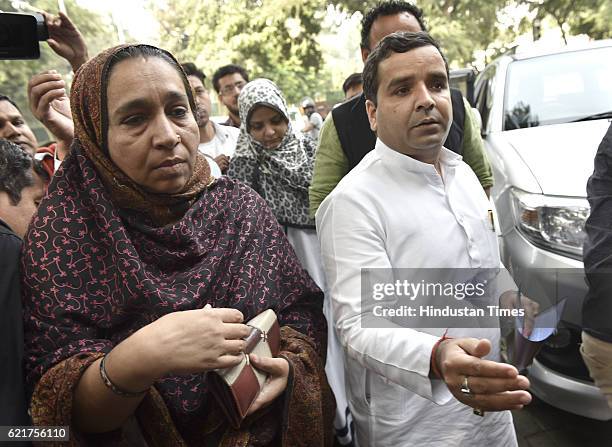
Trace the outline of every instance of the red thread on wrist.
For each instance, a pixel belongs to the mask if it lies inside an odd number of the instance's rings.
[[[453,337],[449,337],[446,335],[448,332],[448,328],[441,338],[437,340],[433,347],[431,352],[430,363],[430,369],[434,376],[439,379],[443,379],[442,375],[437,366],[436,357],[438,348],[440,344],[444,341],[449,339],[453,339]]]

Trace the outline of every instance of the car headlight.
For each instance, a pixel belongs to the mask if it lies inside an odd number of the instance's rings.
[[[582,259],[582,249],[586,234],[584,228],[586,220],[589,215],[590,208],[587,199],[558,197],[527,193],[513,188],[511,192],[514,217],[516,226],[531,242],[555,252],[562,253],[576,259]]]

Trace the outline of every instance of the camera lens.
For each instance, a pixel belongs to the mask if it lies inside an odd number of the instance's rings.
[[[44,41],[48,39],[49,37],[48,30],[45,19],[43,15],[38,13],[36,13],[32,15],[35,17],[36,21],[36,25],[37,39],[40,41]]]

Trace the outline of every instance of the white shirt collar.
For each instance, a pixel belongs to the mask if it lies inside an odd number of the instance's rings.
[[[437,172],[432,164],[422,162],[395,150],[388,146],[381,140],[377,138],[375,149],[383,163],[398,167],[413,172],[427,173],[429,174]],[[440,163],[445,167],[451,168],[457,166],[462,160],[461,156],[443,147],[440,154]]]
[[[215,132],[215,136],[220,140],[222,144],[224,144],[227,138],[227,136],[223,128],[225,126],[222,126],[211,120]]]

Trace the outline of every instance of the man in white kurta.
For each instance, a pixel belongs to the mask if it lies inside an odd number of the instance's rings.
[[[368,310],[361,311],[361,268],[497,268],[500,264],[496,237],[488,216],[488,200],[475,174],[459,155],[441,147],[445,131],[441,133],[434,163],[423,162],[386,144],[381,139],[394,140],[392,132],[403,132],[400,126],[382,124],[384,95],[378,93],[378,115],[369,119],[379,136],[375,148],[343,179],[322,204],[315,217],[328,284],[331,293],[334,324],[345,353],[347,392],[359,446],[516,446],[516,439],[510,411],[487,412],[483,418],[473,414],[472,409],[454,397],[445,381],[432,378],[432,350],[446,329],[363,328],[361,322]],[[415,132],[398,136],[398,141],[414,136],[430,142],[437,129],[416,129],[416,123],[430,123],[424,117],[431,116],[448,131],[443,114],[427,114],[427,109],[435,110],[437,100],[417,98],[412,111],[406,114],[406,127],[415,125]],[[492,349],[487,359],[499,361],[499,329],[451,329],[447,335],[457,338],[485,338],[491,341]],[[379,92],[385,87],[383,64],[421,50],[417,48],[378,62]],[[419,75],[428,83],[429,74],[406,72],[411,84],[406,92],[417,91]],[[517,394],[515,403],[528,403],[528,397]],[[524,389],[525,378],[519,387],[508,386],[508,390]],[[393,107],[394,117],[401,117],[402,110]],[[402,73],[400,68],[389,66],[389,72]],[[405,104],[401,95],[398,104]]]

